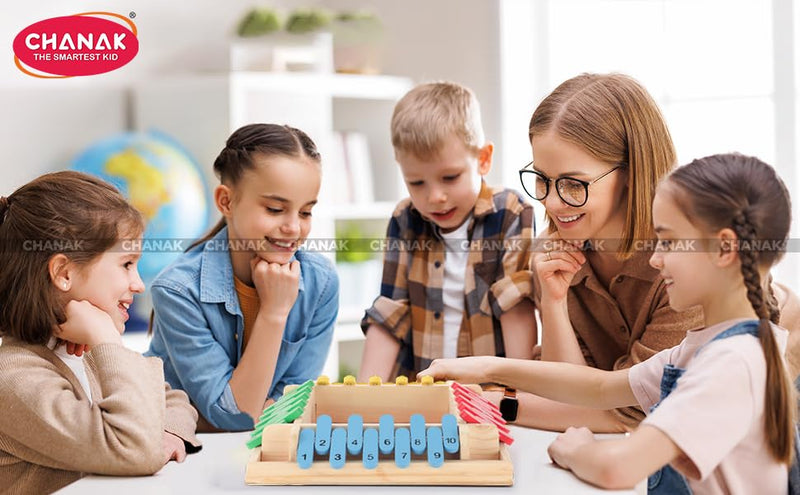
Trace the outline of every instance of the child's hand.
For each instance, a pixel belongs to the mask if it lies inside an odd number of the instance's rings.
[[[114,343],[121,344],[121,336],[110,316],[105,312],[87,301],[70,300],[65,307],[66,321],[55,330],[55,337],[78,346],[93,347],[105,343]],[[78,347],[73,347],[74,352]]]
[[[83,344],[77,344],[72,342],[66,341],[66,350],[68,354],[78,356],[78,357],[82,356],[85,352],[89,352],[92,348],[90,346]]]
[[[255,257],[251,261],[252,278],[260,300],[260,311],[266,311],[287,317],[297,298],[300,272],[300,263],[295,260],[288,264],[271,263],[259,257]]]
[[[164,464],[168,463],[170,460],[174,460],[180,463],[184,461],[186,457],[186,453],[184,441],[174,434],[164,431],[162,437],[162,441],[164,457]]]
[[[570,284],[574,276],[586,261],[586,257],[579,248],[565,241],[553,241],[556,249],[543,252],[535,253],[532,259],[532,263],[540,281],[542,292],[542,299],[551,302],[562,301],[566,299]]]
[[[486,372],[488,367],[495,358],[494,356],[473,356],[464,358],[448,359],[435,359],[428,368],[419,372],[417,375],[418,379],[427,375],[439,380],[453,380],[465,383],[479,383],[486,382]]]
[[[560,434],[557,438],[548,448],[548,453],[553,463],[565,469],[570,469],[570,460],[574,458],[575,452],[582,446],[594,441],[594,435],[588,428],[584,427],[577,428],[573,427],[569,427],[564,433]]]

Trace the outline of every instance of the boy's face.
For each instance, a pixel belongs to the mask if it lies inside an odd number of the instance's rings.
[[[481,187],[481,178],[490,171],[493,145],[488,143],[476,153],[469,151],[463,142],[454,135],[448,138],[435,157],[423,160],[409,152],[397,151],[396,157],[401,169],[413,205],[424,217],[437,225],[444,232],[450,232],[461,226],[472,212]]]

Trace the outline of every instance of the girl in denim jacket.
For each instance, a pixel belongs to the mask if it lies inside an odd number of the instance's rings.
[[[319,254],[298,250],[308,235],[321,181],[320,156],[313,141],[299,129],[273,124],[251,124],[234,131],[214,163],[214,170],[222,183],[214,190],[214,201],[223,218],[208,235],[191,246],[182,256],[163,271],[151,285],[154,310],[152,325],[153,338],[148,353],[164,360],[165,377],[172,386],[185,390],[201,415],[199,429],[243,430],[252,428],[266,404],[281,397],[285,385],[316,378],[323,367],[332,338],[338,307],[338,279],[331,262]]]
[[[665,350],[627,370],[603,371],[573,364],[481,358],[435,361],[424,374],[467,381],[493,381],[563,402],[604,409],[636,405],[651,413],[628,438],[596,441],[588,428],[570,428],[548,448],[552,461],[587,481],[605,488],[632,487],[649,475],[649,493],[787,493],[788,468],[794,447],[794,393],[783,359],[789,332],[775,325],[779,316],[772,299],[763,288],[768,271],[784,253],[791,220],[791,207],[787,188],[772,168],[755,158],[730,153],[700,159],[674,171],[658,186],[653,205],[653,220],[659,246],[649,261],[665,280],[672,308],[679,311],[698,305],[703,309],[705,328],[689,332],[678,346]],[[554,257],[549,263],[568,263]]]

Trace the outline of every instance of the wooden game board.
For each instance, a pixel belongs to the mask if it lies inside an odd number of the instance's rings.
[[[496,407],[481,397],[479,385],[464,386],[453,382],[434,383],[428,377],[420,383],[408,383],[401,379],[395,384],[382,384],[373,377],[370,384],[356,384],[354,378],[348,377],[340,384],[328,384],[327,378],[321,377],[318,382],[286,387],[284,398],[265,410],[248,445],[255,446],[246,469],[245,483],[254,485],[513,485],[513,468],[506,444],[513,441]]]

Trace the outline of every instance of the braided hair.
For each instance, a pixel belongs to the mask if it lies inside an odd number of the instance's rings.
[[[674,171],[666,181],[685,207],[688,218],[694,218],[712,233],[727,228],[731,229],[737,237],[736,245],[748,299],[759,319],[759,338],[767,364],[767,376],[765,400],[765,430],[769,448],[775,460],[786,463],[791,462],[793,448],[795,412],[794,389],[770,325],[778,322],[780,315],[772,289],[765,289],[758,269],[767,269],[776,263],[784,254],[791,222],[791,205],[788,190],[773,168],[756,158],[737,154],[721,154],[698,159]]]

